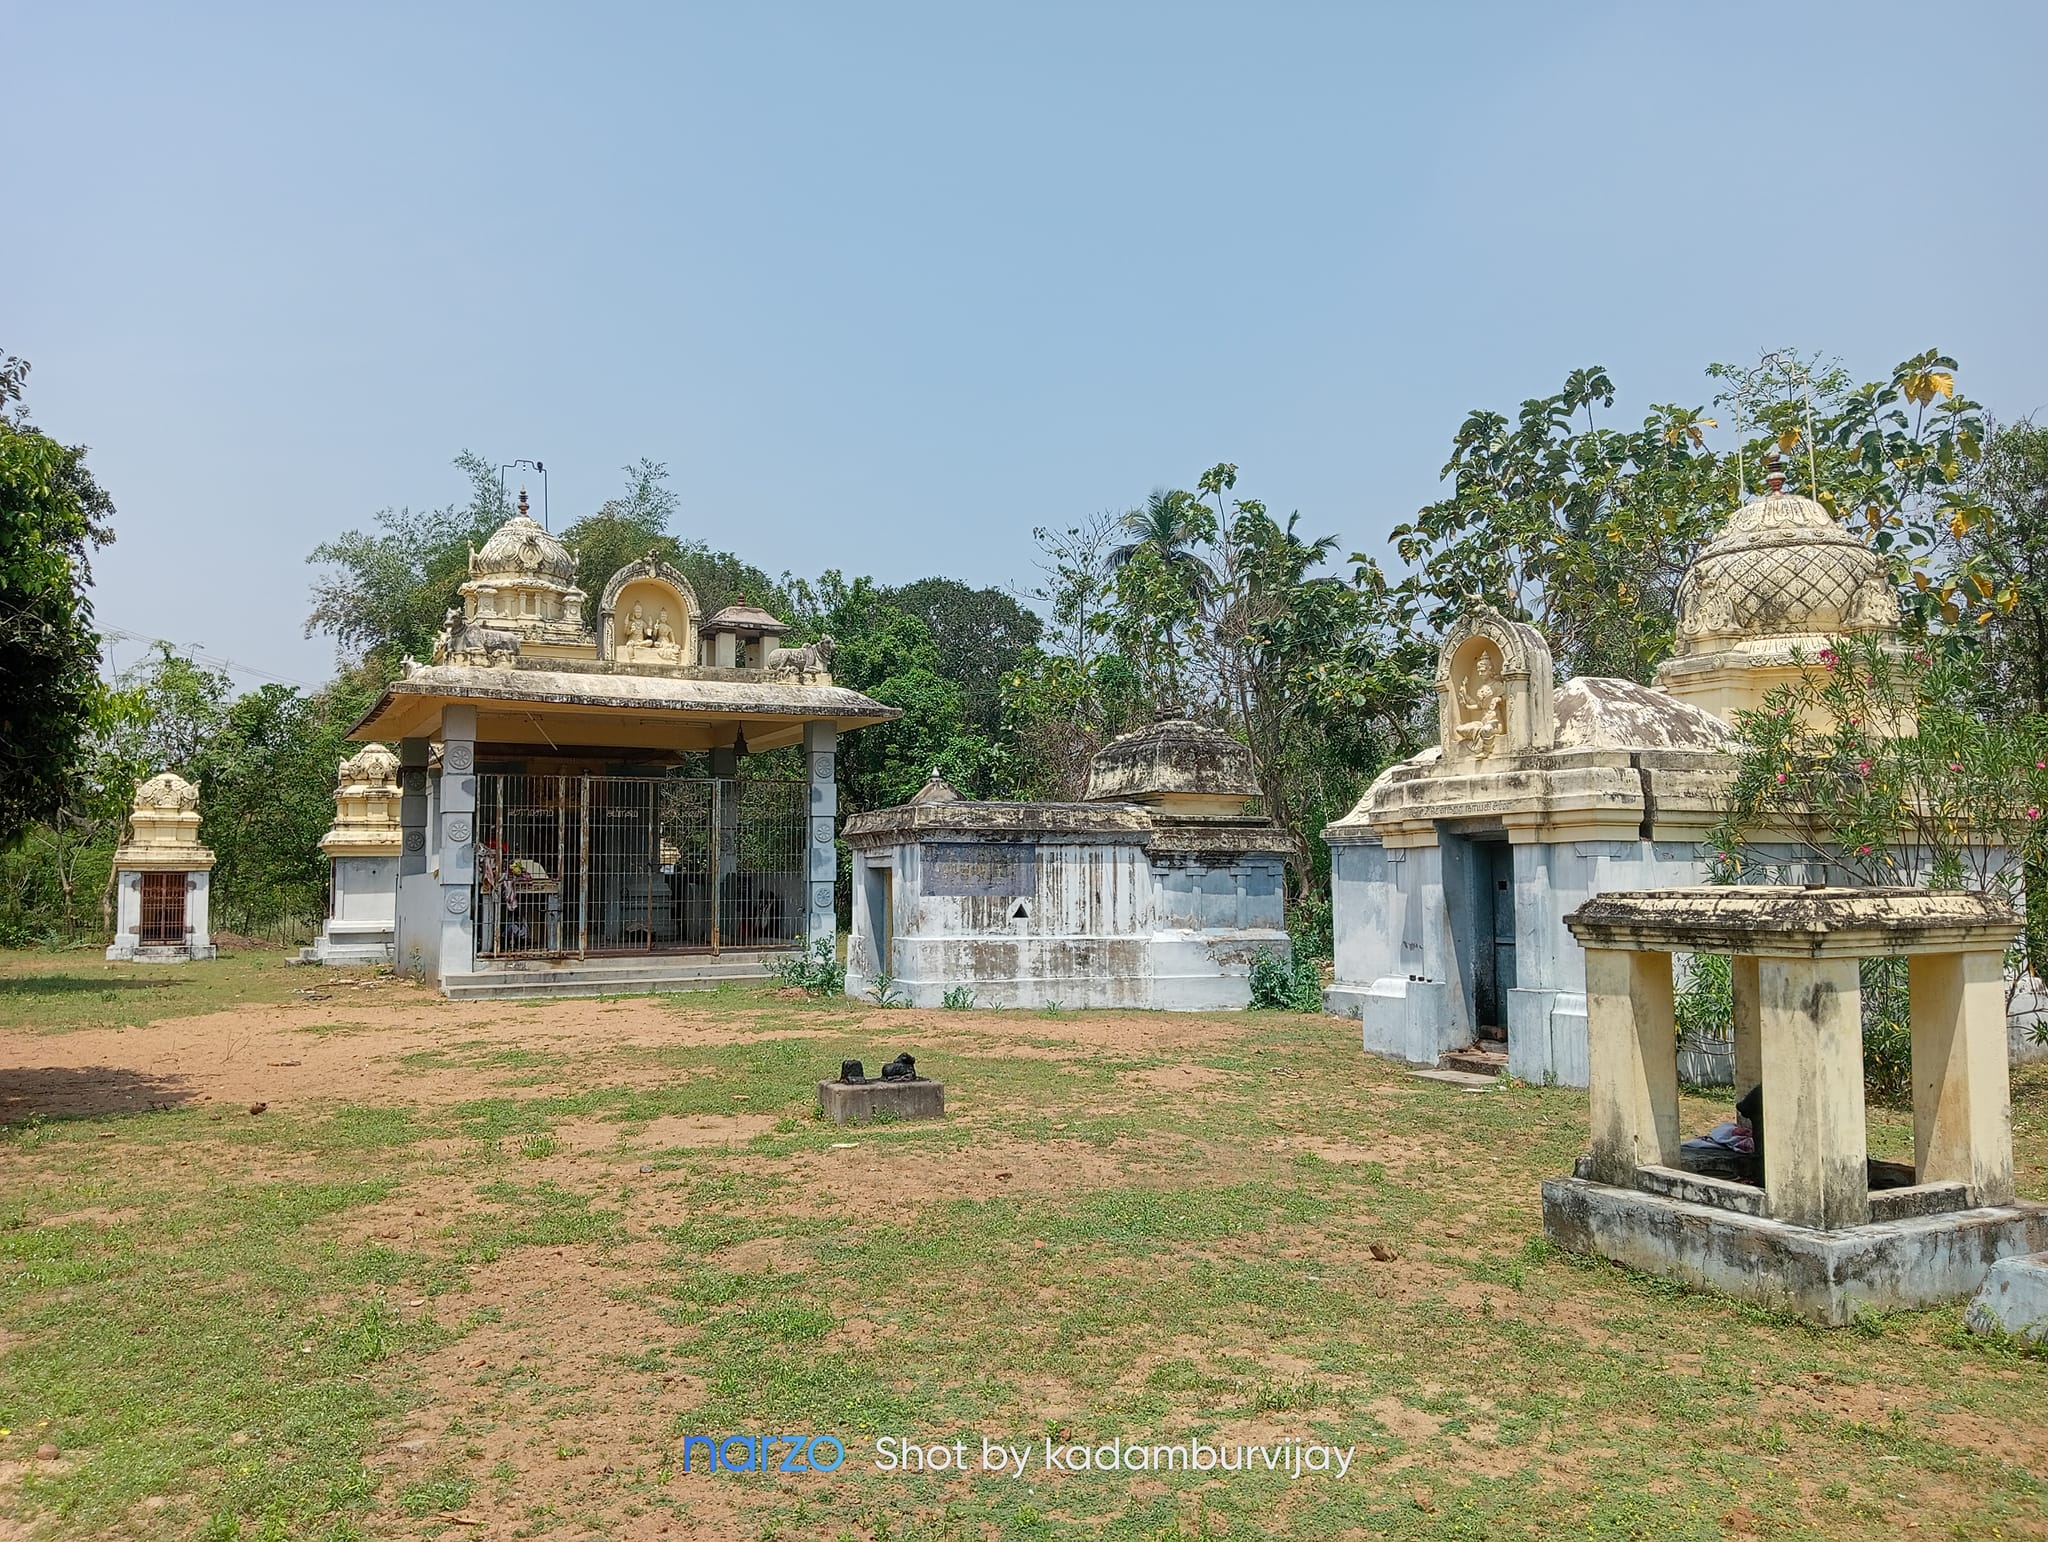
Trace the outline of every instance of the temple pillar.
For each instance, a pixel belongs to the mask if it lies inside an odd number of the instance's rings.
[[[2009,1067],[2002,952],[1986,951],[1909,955],[1909,982],[1916,1170],[1919,1183],[1950,1181],[1966,1184],[1973,1205],[2008,1204],[2016,1195],[2011,1140]]]
[[[474,966],[474,927],[472,909],[475,869],[474,845],[477,786],[475,767],[476,708],[455,703],[444,709],[442,720],[442,767],[439,816],[440,885],[442,904],[439,971],[444,983],[449,976],[472,973]]]
[[[1590,947],[1585,950],[1587,1005],[1591,1176],[1599,1182],[1632,1187],[1638,1165],[1676,1165],[1679,1144],[1672,962],[1670,953]]]
[[[1762,1058],[1759,1007],[1759,975],[1757,957],[1737,954],[1730,958],[1731,972],[1733,1071],[1735,1099],[1738,1103],[1762,1082]]]
[[[1765,1187],[1772,1217],[1794,1225],[1829,1229],[1866,1224],[1869,1218],[1867,1154],[1861,1037],[1858,959],[1765,957],[1758,960],[1758,992],[1765,1113],[1763,1137]]]
[[[427,962],[438,949],[440,895],[429,877],[428,826],[431,745],[426,738],[405,738],[398,742],[400,798],[399,803],[400,842],[394,934],[394,971],[402,977],[425,978],[431,973]]]
[[[837,726],[829,721],[806,723],[804,733],[809,788],[806,873],[807,901],[805,932],[807,945],[815,947],[820,940],[836,948],[836,887],[837,865],[836,842],[836,762]]]

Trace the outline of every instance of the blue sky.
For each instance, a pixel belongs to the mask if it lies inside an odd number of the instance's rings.
[[[325,678],[332,648],[301,636],[312,545],[387,506],[459,499],[458,450],[547,461],[556,527],[615,492],[629,459],[665,460],[684,502],[679,528],[770,568],[1027,582],[1033,528],[1124,506],[1224,459],[1241,466],[1240,490],[1369,551],[1426,500],[1464,412],[1553,391],[1573,366],[1604,363],[1624,392],[1617,413],[1711,396],[1702,366],[1785,344],[1837,354],[1862,376],[1933,344],[1960,357],[1964,388],[2007,418],[2048,409],[2047,7],[1516,5],[129,6],[0,2],[0,86],[10,147],[0,255],[0,347],[33,360],[29,402],[44,428],[83,443],[119,506],[118,541],[99,562],[100,619],[305,681]]]

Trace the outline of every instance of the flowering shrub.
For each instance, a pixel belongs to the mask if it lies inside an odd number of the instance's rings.
[[[1772,690],[1758,710],[1735,714],[1739,764],[1729,810],[1714,834],[1716,877],[1726,881],[1786,881],[1782,857],[1760,849],[1766,844],[1794,846],[1838,883],[1921,885],[1999,894],[2027,905],[2027,952],[2036,974],[2048,971],[2048,719],[2029,713],[2000,714],[1981,710],[1982,677],[1973,654],[1939,640],[1907,648],[1860,636],[1821,651],[1796,683]]]
[[[1984,716],[1974,708],[1980,680],[1967,654],[1887,647],[1865,637],[1822,650],[1799,682],[1772,690],[1759,710],[1736,713],[1739,768],[1730,808],[1715,836],[1722,876],[1759,878],[1774,859],[1756,849],[1760,843],[1794,844],[1844,881],[1869,884],[1915,884],[2017,895],[2021,867],[2048,856],[2041,809],[2048,806],[2048,721],[2033,715]]]

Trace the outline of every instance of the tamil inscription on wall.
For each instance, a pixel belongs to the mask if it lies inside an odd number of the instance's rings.
[[[975,897],[1028,895],[1036,892],[1036,847],[1027,843],[934,843],[922,846],[922,891],[927,896]]]

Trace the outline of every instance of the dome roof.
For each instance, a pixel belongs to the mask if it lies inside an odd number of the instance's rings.
[[[1184,718],[1163,718],[1147,727],[1111,740],[1092,758],[1085,797],[1089,801],[1143,801],[1163,795],[1193,795],[1242,799],[1260,794],[1249,748],[1228,734]]]
[[[742,598],[718,610],[701,623],[701,630],[710,633],[729,631],[779,635],[787,633],[791,627],[766,611]]]
[[[543,577],[574,584],[577,563],[564,546],[541,525],[523,513],[516,515],[499,528],[472,557],[471,574],[478,578],[503,577],[519,579]]]
[[[1897,629],[1900,619],[1897,595],[1885,560],[1846,529],[1818,501],[1775,490],[1742,506],[1693,564],[1679,590],[1676,655],[1683,656],[1720,640],[1822,636]]]
[[[1727,724],[1709,712],[1661,691],[1628,680],[1600,677],[1574,677],[1555,691],[1556,749],[1648,749],[1723,752],[1730,750],[1732,734]]]

